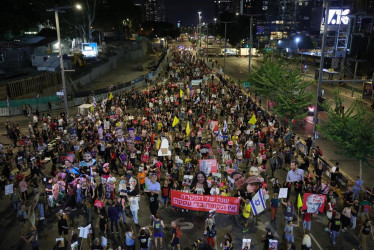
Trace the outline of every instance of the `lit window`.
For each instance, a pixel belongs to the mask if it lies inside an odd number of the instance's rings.
[[[262,9],[263,10],[267,10],[267,6],[263,6]]]

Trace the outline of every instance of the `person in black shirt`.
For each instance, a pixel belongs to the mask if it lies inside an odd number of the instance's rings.
[[[329,229],[331,236],[332,245],[335,246],[336,242],[336,238],[337,238],[342,228],[342,224],[340,218],[340,214],[336,214],[336,215],[329,223]]]
[[[145,227],[141,228],[138,234],[139,234],[138,238],[140,245],[140,249],[143,250],[147,250],[149,249],[149,245],[148,245],[150,238],[151,232],[149,228],[148,227]]]
[[[274,235],[273,235],[271,230],[270,228],[266,228],[267,233],[266,234],[264,237],[265,239],[263,240],[264,244],[264,248],[263,248],[264,250],[267,249],[265,250],[269,249],[269,240],[270,240],[274,239]]]
[[[99,217],[100,219],[99,218],[99,223],[100,235],[106,235],[107,228],[107,224],[108,220],[104,213],[100,213]]]

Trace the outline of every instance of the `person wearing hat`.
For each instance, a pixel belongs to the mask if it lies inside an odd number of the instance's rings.
[[[254,195],[259,189],[262,182],[260,178],[256,176],[251,176],[247,178],[245,182],[245,190],[249,193],[253,194]]]

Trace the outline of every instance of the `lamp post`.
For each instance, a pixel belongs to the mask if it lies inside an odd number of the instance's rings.
[[[324,27],[322,40],[321,53],[321,54],[318,83],[317,90],[316,104],[315,109],[314,120],[313,141],[313,148],[315,148],[316,141],[317,137],[317,133],[318,115],[318,103],[320,98],[319,97],[321,94],[321,88],[323,77],[324,58],[325,54],[326,37],[327,33],[327,29],[328,23],[327,23],[329,12],[329,0],[328,0],[326,1],[325,2],[325,9],[326,9],[324,21]]]
[[[63,61],[62,47],[61,43],[60,26],[59,21],[59,17],[58,12],[64,13],[66,9],[70,9],[73,7],[71,6],[61,6],[63,7],[58,7],[51,9],[46,10],[49,11],[54,11],[55,15],[56,29],[58,42],[58,46],[60,63],[61,78],[64,96],[63,95],[64,101],[64,105],[66,116],[67,121],[69,117],[68,107],[67,94],[65,76],[64,72],[65,73]],[[76,9],[81,10],[82,6],[78,3],[75,7]]]
[[[200,10],[198,13],[199,22],[198,25],[198,35],[200,47],[201,50],[201,33],[200,35],[201,31],[201,21],[202,15],[201,17],[202,12]]]
[[[296,37],[295,40],[297,47],[297,52],[300,52],[300,59],[301,71],[302,69],[302,53],[301,53],[299,48],[299,44],[301,40],[301,38],[300,37]]]

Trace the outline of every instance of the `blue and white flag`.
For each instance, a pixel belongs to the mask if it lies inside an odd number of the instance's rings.
[[[250,202],[252,210],[254,215],[257,215],[264,211],[266,207],[264,198],[263,198],[262,194],[262,190],[260,189],[252,199]]]
[[[226,133],[227,133],[227,123],[225,119],[223,127],[223,132]]]
[[[223,140],[223,136],[221,131],[219,128],[218,134],[216,140],[218,141],[222,141]]]
[[[97,106],[97,104],[95,96],[93,96],[93,105],[95,109]]]
[[[200,101],[200,97],[197,97],[197,98],[194,103],[195,104],[199,103]]]

